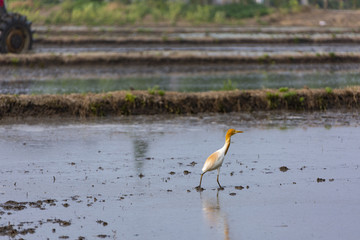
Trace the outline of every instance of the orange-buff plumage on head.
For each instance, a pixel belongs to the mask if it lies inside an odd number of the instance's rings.
[[[200,183],[198,187],[195,187],[199,190],[202,190],[201,186],[202,178],[205,173],[209,171],[212,171],[216,169],[218,170],[217,181],[218,184],[221,189],[222,187],[219,182],[219,177],[220,169],[224,160],[225,155],[226,155],[230,145],[231,137],[232,136],[237,133],[243,133],[243,131],[238,131],[234,129],[229,129],[226,134],[225,138],[225,142],[224,146],[215,152],[210,155],[205,162],[203,167],[202,170],[203,173],[201,174]]]

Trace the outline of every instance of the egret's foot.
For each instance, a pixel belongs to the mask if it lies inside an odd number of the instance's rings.
[[[224,187],[219,187],[218,190],[224,190]]]
[[[206,190],[200,186],[196,186],[198,187],[195,187],[196,191],[201,192],[204,190]]]

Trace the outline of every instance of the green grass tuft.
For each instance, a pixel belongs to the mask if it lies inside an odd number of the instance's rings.
[[[332,88],[328,87],[325,88],[326,93],[331,94],[333,92]]]
[[[136,96],[129,92],[127,94],[126,92],[125,101],[128,101],[126,102],[134,103],[135,102]]]
[[[148,89],[148,92],[150,95],[154,95],[159,94],[157,95],[163,96],[165,95],[165,91],[160,89],[158,85],[156,85],[153,87]]]
[[[289,88],[288,90],[288,87],[281,87],[280,89],[279,87],[279,92],[288,92]]]
[[[236,90],[236,88],[233,84],[231,80],[232,79],[229,79],[223,83],[223,87],[220,89],[223,91],[229,91]]]

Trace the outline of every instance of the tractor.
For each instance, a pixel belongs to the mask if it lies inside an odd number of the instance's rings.
[[[0,53],[24,53],[31,49],[33,41],[33,33],[31,29],[31,22],[27,20],[26,16],[20,15],[22,14],[8,12],[5,5],[4,0],[0,0]]]

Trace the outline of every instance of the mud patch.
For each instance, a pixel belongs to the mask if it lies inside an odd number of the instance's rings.
[[[55,206],[56,204],[56,200],[52,199],[49,199],[45,200],[39,200],[35,202],[18,202],[11,200],[8,201],[2,204],[0,204],[0,208],[2,208],[6,211],[20,211],[25,209],[28,207],[34,208],[38,208],[42,210],[45,210],[47,205],[51,206]]]
[[[35,229],[33,228],[29,228],[25,229],[15,228],[14,225],[8,224],[10,225],[4,226],[0,226],[0,236],[8,236],[12,238],[13,238],[20,234],[21,235],[33,234],[35,233]]]
[[[322,178],[317,178],[317,182],[319,183],[324,182],[327,180]]]
[[[282,172],[286,172],[290,169],[288,168],[289,167],[283,166],[278,169]]]

